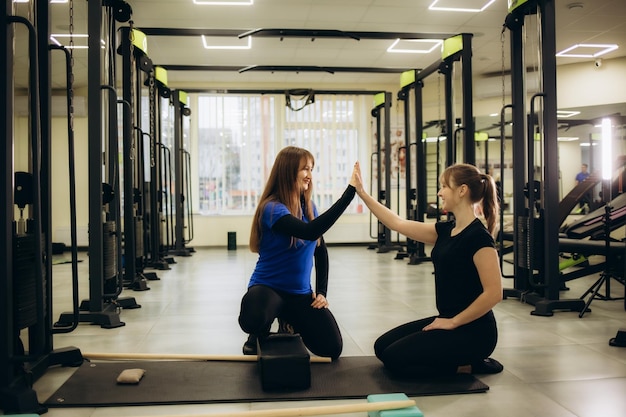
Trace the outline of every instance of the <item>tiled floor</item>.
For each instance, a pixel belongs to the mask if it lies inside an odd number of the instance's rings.
[[[612,347],[608,343],[626,323],[623,301],[594,300],[590,312],[580,319],[576,312],[557,312],[551,317],[532,316],[533,307],[516,299],[506,299],[495,308],[501,338],[493,356],[504,364],[505,370],[500,374],[480,377],[491,389],[483,394],[422,397],[414,398],[426,417],[474,417],[495,416],[518,417],[626,417],[626,348]],[[83,352],[125,352],[239,354],[245,337],[236,322],[240,300],[256,258],[244,247],[233,252],[224,248],[198,249],[191,257],[178,257],[171,270],[158,272],[160,281],[149,281],[150,290],[141,292],[124,291],[121,297],[134,297],[141,308],[121,311],[120,317],[127,325],[113,330],[85,323],[72,333],[55,335],[54,347],[76,346]],[[361,247],[335,247],[330,247],[331,273],[328,298],[342,330],[345,344],[343,355],[372,355],[374,339],[390,327],[434,312],[432,265],[427,262],[420,265],[409,265],[406,260],[394,260],[396,252],[381,253]],[[364,402],[359,400],[203,405],[78,408],[50,408],[45,415],[50,417],[173,416],[209,415],[217,413]],[[71,293],[68,287],[70,264],[54,265],[54,317],[69,309]],[[73,369],[52,368],[36,382],[35,388],[41,401],[47,399],[70,374]],[[568,282],[570,288],[561,298],[577,298],[596,280],[596,275]],[[81,298],[87,297],[88,268],[86,256],[82,253],[79,268],[81,275]],[[624,287],[614,281],[612,287],[616,296],[623,295]],[[504,287],[512,288],[512,280],[504,279]],[[365,416],[367,413],[351,413],[343,416]]]

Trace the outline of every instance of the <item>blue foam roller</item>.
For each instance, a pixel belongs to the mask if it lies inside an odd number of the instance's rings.
[[[368,417],[423,417],[424,415],[417,406],[408,407],[399,409],[368,411]],[[380,402],[409,400],[405,393],[389,393],[387,394],[372,394],[367,396],[367,401],[371,403]]]

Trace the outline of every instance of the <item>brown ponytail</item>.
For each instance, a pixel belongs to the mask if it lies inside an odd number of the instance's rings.
[[[487,223],[487,230],[495,237],[497,229],[497,215],[499,208],[496,186],[494,179],[489,175],[481,173],[474,165],[468,164],[456,164],[447,168],[442,175],[443,182],[450,184],[466,184],[469,190],[470,201],[475,204],[481,203],[482,212]]]

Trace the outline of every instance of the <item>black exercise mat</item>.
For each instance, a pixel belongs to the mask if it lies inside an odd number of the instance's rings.
[[[266,392],[262,390],[257,362],[201,361],[195,362],[179,361],[85,362],[44,404],[50,407],[150,405],[205,403],[251,402],[294,400],[365,398],[368,394],[393,393],[404,393],[409,396],[420,396],[485,392],[490,388],[473,376],[466,373],[439,379],[415,380],[391,378],[376,358],[371,356],[342,357],[333,363],[311,363],[311,388],[304,390]],[[141,368],[147,371],[138,385],[120,385],[116,383],[117,377],[124,369]]]

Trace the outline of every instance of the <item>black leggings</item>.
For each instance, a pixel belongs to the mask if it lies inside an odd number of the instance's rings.
[[[422,331],[424,327],[432,322],[436,317],[430,317],[404,324],[385,333],[376,340],[374,347],[375,353],[389,371],[396,374],[406,376],[424,376],[447,375],[456,373],[459,366],[470,365],[488,357],[494,351],[497,341],[497,331],[495,319],[491,311],[485,316],[473,322],[452,330],[438,330]]]
[[[291,325],[295,333],[299,333],[305,345],[313,354],[334,359],[338,358],[342,352],[343,344],[341,333],[334,317],[328,308],[317,309],[310,306],[313,301],[312,294],[292,294],[280,291],[261,285],[254,285],[248,289],[242,300],[239,318],[239,324],[244,332],[258,336],[262,336],[267,334],[275,318],[279,317]]]

